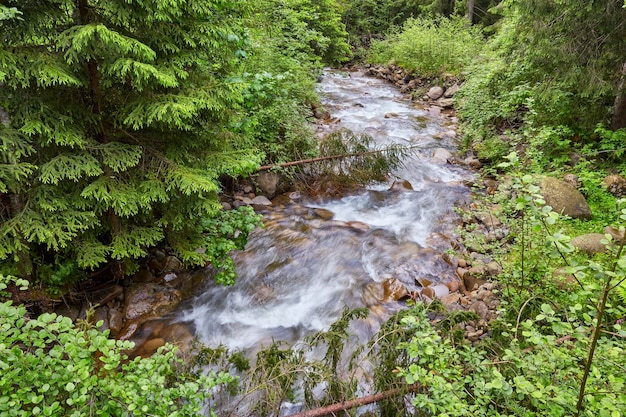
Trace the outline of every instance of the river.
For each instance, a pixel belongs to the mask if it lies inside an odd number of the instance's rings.
[[[471,172],[437,159],[437,149],[456,150],[455,118],[434,108],[427,108],[413,102],[388,83],[356,72],[326,71],[319,86],[324,106],[334,119],[318,127],[320,135],[335,129],[346,129],[371,135],[379,146],[394,143],[414,147],[402,168],[391,174],[388,182],[373,184],[357,193],[336,199],[320,201],[296,199],[277,204],[264,214],[265,228],[253,232],[244,251],[234,255],[238,276],[236,284],[230,288],[209,284],[181,315],[180,320],[192,322],[201,341],[210,346],[221,345],[253,353],[279,339],[294,345],[313,333],[326,329],[339,318],[344,308],[368,307],[372,316],[355,327],[363,338],[375,332],[382,321],[406,303],[389,293],[400,285],[417,298],[424,287],[444,284],[453,278],[454,268],[446,262],[444,252],[452,246],[455,224],[453,206],[468,197],[466,182],[471,176]],[[392,187],[393,182],[402,183],[403,187]]]

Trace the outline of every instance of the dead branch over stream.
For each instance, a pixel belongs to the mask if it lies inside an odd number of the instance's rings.
[[[377,402],[394,396],[401,395],[418,390],[422,386],[419,384],[415,384],[409,386],[393,389],[351,400],[322,407],[315,409],[302,412],[288,416],[289,417],[319,417],[341,411],[348,410],[352,408],[358,407]]]

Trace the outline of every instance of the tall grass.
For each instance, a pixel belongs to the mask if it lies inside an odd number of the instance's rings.
[[[391,33],[385,40],[373,42],[367,59],[372,64],[386,64],[392,62],[407,70],[426,77],[431,77],[443,74],[460,75],[464,67],[468,65],[480,52],[485,43],[480,28],[475,26],[470,26],[466,19],[459,17],[446,18],[440,17],[435,19],[429,18],[421,18],[409,19],[400,30]]]

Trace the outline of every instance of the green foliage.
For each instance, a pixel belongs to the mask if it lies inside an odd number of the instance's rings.
[[[574,305],[569,312],[571,316],[560,317],[549,304],[541,304],[541,313],[520,323],[518,328],[512,327],[504,334],[507,338],[506,347],[500,356],[493,357],[480,347],[452,346],[449,340],[440,336],[431,326],[423,308],[418,307],[402,321],[415,333],[410,341],[400,345],[414,361],[408,366],[401,368],[400,374],[408,384],[418,383],[420,387],[413,401],[417,415],[478,416],[529,416],[533,415],[552,416],[571,415],[575,413],[579,387],[579,379],[582,373],[579,363],[587,352],[589,341],[585,326],[576,317],[582,306]],[[625,385],[626,379],[620,368],[624,366],[624,348],[619,338],[603,337],[598,346],[598,355],[605,359],[595,362],[584,415],[619,415],[626,405]],[[626,333],[618,326],[617,330],[623,337]],[[556,341],[564,336],[565,342]]]
[[[0,385],[0,414],[8,416],[81,416],[104,415],[129,416],[138,415],[171,416],[203,416],[204,402],[211,397],[211,390],[222,384],[229,383],[234,378],[224,373],[192,376],[183,372],[175,348],[166,345],[151,357],[146,359],[139,358],[129,359],[124,352],[134,347],[132,342],[112,340],[85,321],[74,325],[69,318],[47,313],[35,318],[28,317],[24,306],[13,306],[10,301],[0,302],[0,365],[3,375]],[[0,275],[0,288],[6,287],[8,279]],[[25,280],[16,280],[15,284],[24,287]]]
[[[368,59],[371,63],[385,64],[392,62],[411,72],[427,77],[432,77],[444,74],[460,75],[465,66],[469,64],[479,53],[484,44],[480,29],[469,25],[465,19],[458,17],[444,18],[440,17],[431,19],[421,18],[410,19],[403,25],[402,30],[391,34],[384,41],[373,41]]]
[[[114,260],[123,263],[144,256],[148,248],[166,238],[182,260],[192,264],[203,264],[208,258],[193,251],[201,240],[200,218],[214,216],[220,208],[217,196],[221,175],[247,175],[260,164],[262,155],[234,125],[246,116],[242,109],[244,85],[232,76],[239,73],[248,43],[242,19],[247,10],[246,1],[141,1],[131,4],[121,0],[103,2],[94,0],[43,2],[21,0],[4,2],[0,23],[3,47],[0,53],[0,101],[3,124],[0,128],[0,190],[3,194],[0,229],[0,262],[21,276],[63,276],[45,271],[45,263],[54,258],[61,264],[75,262],[80,269],[92,269]]]
[[[262,227],[261,216],[256,214],[252,208],[248,206],[242,206],[236,210],[222,211],[218,213],[215,217],[204,219],[202,225],[206,238],[206,254],[216,271],[214,278],[216,282],[225,285],[230,285],[234,284],[236,276],[235,267],[233,262],[229,255],[233,250],[243,250],[247,242],[248,235],[257,227]]]
[[[463,122],[465,132],[479,153],[487,153],[495,138],[503,136],[520,136],[518,142],[523,145],[527,142],[531,144],[531,158],[543,166],[558,165],[565,161],[573,143],[581,147],[588,143],[595,147],[593,131],[598,123],[608,124],[619,83],[620,69],[625,57],[616,52],[624,49],[624,28],[621,24],[625,14],[620,0],[604,0],[591,7],[585,1],[555,2],[541,0],[528,3],[503,1],[497,9],[504,15],[496,32],[481,55],[468,69],[467,81],[458,97],[459,115]],[[600,142],[608,141],[605,134]]]

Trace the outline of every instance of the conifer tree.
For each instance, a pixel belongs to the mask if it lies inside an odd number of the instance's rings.
[[[146,254],[146,249],[166,239],[182,259],[193,264],[205,262],[204,255],[193,251],[203,244],[199,226],[201,219],[215,215],[221,208],[218,198],[220,176],[250,173],[261,161],[257,151],[241,148],[242,140],[228,128],[237,121],[241,86],[230,81],[245,47],[245,33],[239,24],[246,2],[239,0],[4,0],[0,6],[0,107],[0,260],[8,271],[27,278],[43,274],[43,265],[71,260],[78,268],[87,269],[116,264],[118,275],[123,273],[125,264]]]

